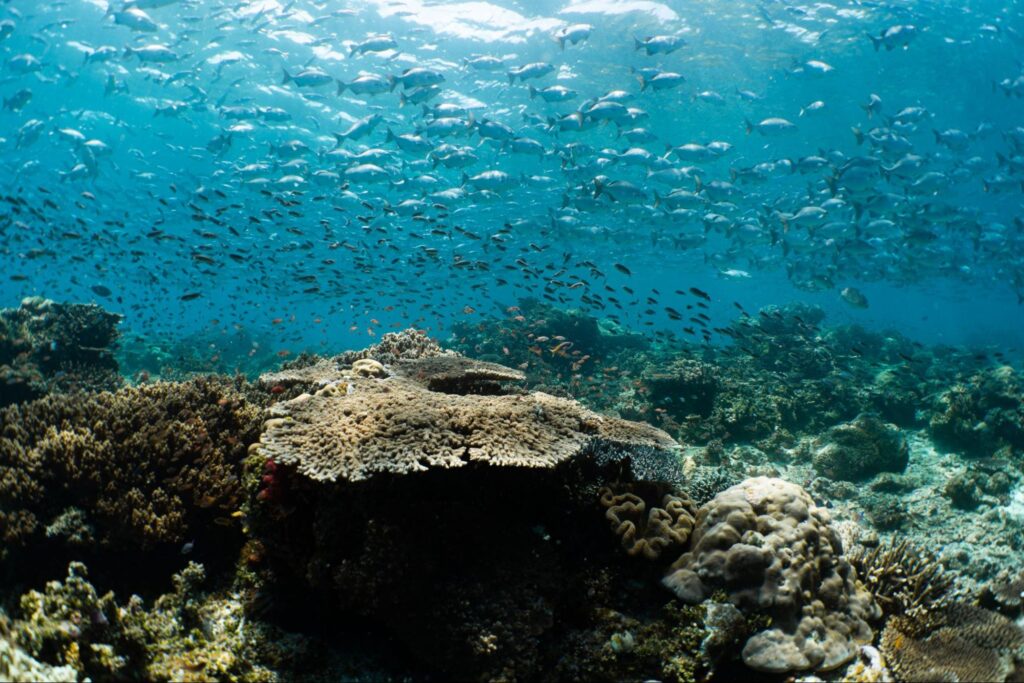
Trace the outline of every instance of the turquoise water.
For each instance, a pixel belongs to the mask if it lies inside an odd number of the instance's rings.
[[[1020,210],[1024,157],[1020,3],[892,3],[672,2],[593,0],[558,2],[204,2],[172,1],[38,3],[16,0],[3,4],[0,218],[1,300],[10,307],[28,295],[99,303],[126,316],[122,328],[144,337],[206,333],[215,339],[243,332],[283,358],[301,351],[361,347],[390,329],[415,325],[443,339],[452,323],[500,315],[529,295],[617,319],[632,328],[727,344],[712,328],[729,323],[737,309],[798,300],[821,304],[832,323],[856,322],[872,329],[894,329],[925,343],[978,344],[1018,350],[1024,326],[1024,231]],[[692,286],[709,293],[707,335],[688,333]],[[363,138],[335,136],[373,114],[381,120]],[[378,94],[353,93],[350,85],[362,73],[381,83]],[[539,91],[556,85],[576,92],[566,101],[547,102]],[[756,124],[774,117],[791,123],[779,134]],[[431,126],[443,104],[453,120]],[[542,63],[536,79],[516,69]],[[393,83],[409,68],[427,69]]]

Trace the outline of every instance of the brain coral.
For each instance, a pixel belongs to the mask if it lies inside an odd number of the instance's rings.
[[[690,551],[680,556],[662,582],[683,601],[694,604],[723,589],[731,602],[742,608],[762,611],[772,618],[772,627],[749,638],[743,650],[743,661],[754,670],[776,673],[810,670],[831,670],[851,660],[860,644],[869,643],[873,635],[867,621],[880,615],[869,593],[858,585],[855,571],[843,557],[841,543],[826,511],[817,507],[802,487],[779,479],[760,477],[749,479],[718,494],[698,511]]]
[[[636,493],[630,492],[615,494],[611,488],[605,487],[600,490],[601,505],[606,509],[605,515],[614,533],[620,537],[623,548],[632,556],[641,555],[648,559],[657,559],[671,546],[684,547],[694,524],[695,505],[688,498],[665,494],[662,498],[660,507],[651,506],[648,512],[646,501]]]
[[[677,446],[668,435],[653,427],[591,413],[576,402],[537,392],[523,395],[450,394],[432,391],[418,381],[395,375],[384,379],[355,377],[273,406],[258,447],[261,455],[283,465],[296,465],[300,473],[314,480],[363,480],[379,472],[406,473],[438,467],[458,467],[471,463],[523,467],[551,467],[579,453],[592,439],[671,450]]]

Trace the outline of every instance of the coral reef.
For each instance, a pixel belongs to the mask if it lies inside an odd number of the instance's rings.
[[[647,342],[608,321],[527,301],[505,320],[458,326],[456,344],[480,359],[464,357],[414,330],[385,335],[377,346],[329,357],[304,354],[251,385],[241,378],[196,377],[92,394],[55,394],[31,354],[17,353],[11,362],[33,368],[51,395],[0,410],[0,574],[11,592],[0,596],[0,677],[180,680],[398,679],[441,677],[462,680],[735,680],[786,676],[870,681],[1020,677],[1020,630],[973,601],[1013,619],[1021,614],[1024,501],[1017,371],[959,349],[931,348],[850,326],[821,329],[822,311],[809,306],[769,307],[724,329],[735,341],[728,349],[682,344],[669,334]],[[394,660],[384,667],[340,654],[356,632]],[[204,369],[214,359],[147,356],[142,360],[169,364],[165,378]],[[261,361],[251,338],[214,363],[256,368]],[[96,582],[129,597],[123,604],[91,587],[81,559]],[[39,578],[61,572],[71,560],[68,577],[39,590]],[[950,452],[934,451],[929,435]]]
[[[861,480],[881,472],[903,472],[909,460],[909,448],[897,428],[886,425],[877,416],[864,414],[852,421],[833,427],[815,441],[812,447],[814,451],[812,456],[813,466],[818,473],[833,479]]]
[[[372,664],[332,659],[321,642],[302,634],[291,633],[247,615],[238,594],[212,588],[203,566],[192,562],[172,578],[173,590],[157,598],[150,608],[136,595],[119,604],[111,591],[101,595],[89,581],[85,565],[72,561],[63,581],[49,581],[42,591],[30,590],[21,597],[13,621],[0,616],[0,676],[7,680],[176,681],[180,682],[222,680],[259,683],[316,678],[324,680],[356,680],[360,671],[373,671]]]
[[[960,452],[973,457],[993,456],[1000,448],[1009,447],[1019,450],[1024,449],[1024,401],[1020,400],[1024,392],[1024,385],[1014,368],[1006,365],[977,372],[965,381],[944,392],[936,401],[929,424],[932,436],[941,447]]]
[[[61,304],[37,296],[23,299],[18,309],[0,309],[0,406],[33,399],[50,393],[78,390],[94,391],[115,389],[123,384],[113,352],[119,334],[117,327],[123,317],[91,304]]]
[[[868,593],[859,586],[854,570],[842,556],[842,546],[826,511],[816,506],[810,496],[798,486],[781,480],[761,477],[749,480],[722,492],[699,510],[689,549],[672,566],[662,583],[686,603],[697,604],[717,590],[725,590],[731,602],[744,609],[762,610],[772,617],[772,627],[750,637],[743,649],[743,661],[753,669],[773,673],[833,669],[851,660],[860,645],[872,641],[872,631],[867,622],[877,616],[879,610]]]
[[[706,417],[711,414],[719,382],[715,368],[709,364],[690,359],[678,359],[663,369],[649,369],[642,378],[648,390],[648,399],[656,412],[659,408],[677,418],[692,414]]]
[[[38,551],[53,555],[62,545],[67,551],[149,549],[190,540],[221,538],[234,523],[229,516],[242,503],[241,466],[248,445],[257,439],[262,409],[248,400],[241,380],[205,376],[182,383],[162,383],[123,389],[113,393],[54,395],[0,410],[0,538],[4,540],[0,561],[13,559],[16,553]]]
[[[259,445],[252,449],[252,466],[260,468],[275,489],[253,507],[252,530],[263,551],[258,570],[286,606],[314,598],[386,627],[428,667],[460,680],[531,679],[558,661],[574,660],[579,668],[591,666],[594,653],[566,652],[566,643],[604,626],[602,604],[618,613],[634,609],[623,603],[628,572],[608,573],[620,560],[600,529],[600,488],[632,475],[633,457],[648,473],[672,469],[654,466],[649,461],[677,459],[675,442],[657,429],[591,413],[575,402],[538,393],[479,393],[480,383],[520,378],[517,372],[459,359],[437,358],[430,362],[397,361],[389,377],[352,377],[308,395],[274,405]],[[651,555],[683,540],[692,509],[683,498],[658,495],[663,506],[635,521],[636,504],[627,512],[622,498],[612,504],[625,527],[632,525],[638,553]],[[630,649],[628,637],[619,628],[605,635],[621,649]],[[659,604],[647,589],[640,605]],[[658,672],[662,664],[651,663],[647,676]],[[601,675],[615,681],[617,667]]]

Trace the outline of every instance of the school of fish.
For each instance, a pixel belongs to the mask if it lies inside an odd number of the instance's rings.
[[[285,328],[280,341],[306,341],[313,324],[365,333],[411,325],[442,331],[451,321],[499,313],[525,296],[583,309],[632,327],[713,343],[720,330],[705,312],[712,303],[735,312],[713,285],[780,279],[796,291],[827,292],[851,313],[875,305],[861,290],[865,283],[920,286],[936,280],[986,288],[1016,304],[1024,302],[1024,7],[1019,3],[905,3],[859,0],[811,3],[774,0],[697,3],[613,0],[455,2],[268,0],[6,0],[0,4],[0,251],[3,299],[9,305],[30,294],[103,303],[127,314],[127,326],[163,332],[214,318],[236,326]]]

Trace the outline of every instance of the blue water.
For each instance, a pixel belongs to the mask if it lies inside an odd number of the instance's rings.
[[[0,5],[3,98],[31,90],[27,105],[0,110],[0,265],[0,305],[11,306],[27,295],[98,303],[125,314],[124,328],[141,335],[184,336],[200,330],[244,331],[284,354],[360,346],[390,329],[415,325],[443,338],[454,321],[502,315],[523,296],[550,296],[557,305],[614,315],[632,329],[682,331],[663,309],[695,303],[690,286],[709,292],[711,326],[725,326],[737,310],[801,300],[825,307],[829,322],[895,330],[926,343],[1019,346],[1024,334],[1024,229],[1020,181],[1024,179],[1024,81],[1024,20],[1021,3],[890,2],[784,3],[585,0],[581,2],[249,2],[140,2],[135,10],[104,0],[44,3],[15,0]],[[497,121],[544,147],[543,157],[513,154],[479,135],[426,140],[432,151],[404,152],[385,136],[414,132],[428,121],[420,106],[399,105],[403,89],[366,96],[281,81],[311,65],[348,84],[361,72],[390,76],[424,65],[445,78],[429,104],[458,103],[462,122]],[[774,166],[759,182],[739,182],[728,205],[707,201],[689,215],[671,217],[655,198],[671,191],[617,156],[634,145],[662,157],[667,145],[731,143],[722,157],[689,162],[671,154],[661,165],[691,171],[678,186],[690,192],[764,162]],[[372,112],[384,115],[370,136],[341,143],[342,150],[384,149],[386,182],[345,181],[344,173],[358,162],[338,157],[334,135]],[[397,216],[388,208],[425,195],[408,181],[427,172],[442,191],[488,169],[509,173],[508,187],[483,194],[470,182],[461,200],[427,199],[421,216]],[[647,116],[603,123],[581,132],[554,132],[548,120],[576,112],[585,123],[596,98],[621,88]],[[634,204],[594,196],[599,175],[634,184],[646,197]],[[432,165],[444,142],[471,146],[479,160],[464,169]],[[668,90],[642,89],[634,69],[680,73],[686,82]],[[636,37],[681,36],[686,44],[667,55],[635,50]],[[869,38],[895,26],[914,26],[910,43],[876,50]],[[781,117],[797,126],[781,138],[747,133],[744,125]],[[780,216],[833,201],[820,225],[788,225]],[[872,165],[867,187],[847,187],[842,171],[859,154]],[[853,253],[868,221],[893,220],[894,228],[872,242],[869,253]],[[161,44],[176,53],[173,61],[143,63],[124,48]],[[559,104],[531,98],[529,90],[557,84],[576,90],[577,98]],[[509,85],[508,70],[534,62],[550,63],[552,74]],[[290,167],[272,149],[291,139],[305,143],[304,166]],[[227,117],[231,107],[276,107],[291,120]],[[888,127],[893,149],[857,142],[852,129]],[[351,55],[352,47],[372,34],[389,34],[397,48]],[[923,158],[920,170],[887,179],[877,166],[891,167],[908,153]],[[811,173],[791,173],[782,161],[823,154],[829,164]],[[587,38],[559,49],[556,32],[579,22],[593,26]],[[495,71],[473,71],[462,60],[484,54],[505,60]],[[890,118],[908,106],[928,110],[918,123],[894,126]],[[649,128],[651,141],[633,145],[617,134],[635,127]],[[839,295],[848,286],[864,294],[868,308],[853,307]],[[940,144],[934,131],[961,130],[964,145]],[[893,194],[892,207],[856,212],[884,192]],[[926,191],[907,190],[928,171],[941,174]],[[524,185],[522,174],[549,176],[547,188]],[[761,239],[739,241],[739,227],[752,225]],[[875,93],[882,108],[869,119],[863,108]],[[42,128],[34,142],[22,130],[34,118]],[[89,59],[101,45],[113,48],[109,60]],[[553,228],[551,218],[569,216],[575,225]],[[249,163],[268,166],[245,177],[239,170]],[[41,62],[22,74],[25,53]],[[566,200],[584,204],[576,214],[563,210]],[[812,286],[799,273],[827,274]],[[800,113],[815,100],[826,103],[820,111]],[[687,236],[687,248],[674,248],[672,236]],[[318,185],[316,171],[338,173]],[[831,66],[814,76],[811,60]]]

